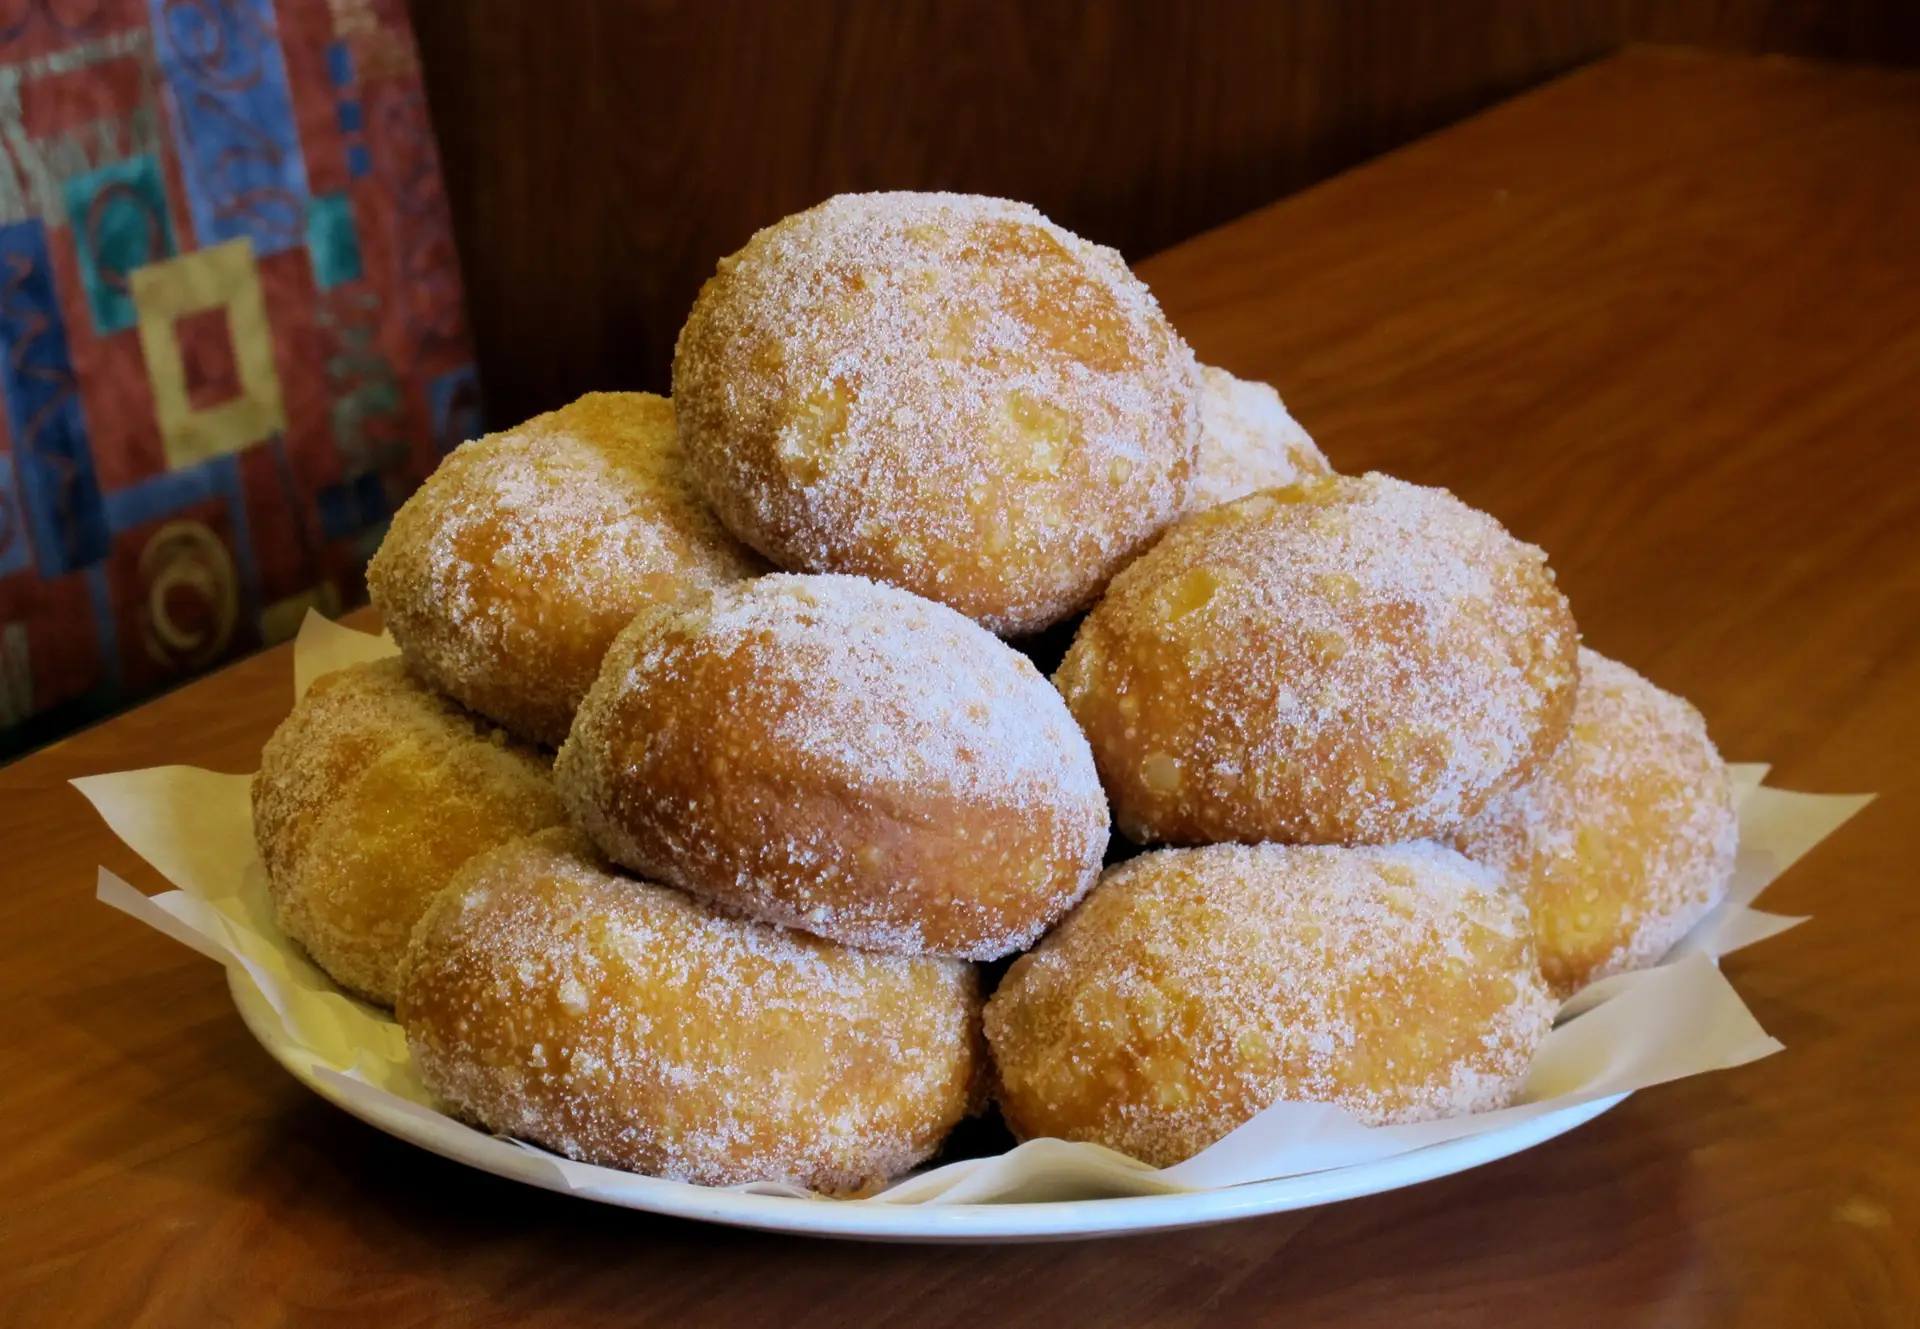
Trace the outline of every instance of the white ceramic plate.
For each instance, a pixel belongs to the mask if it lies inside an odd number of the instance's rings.
[[[1625,1099],[1622,1093],[1522,1121],[1510,1128],[1470,1136],[1372,1163],[1203,1192],[1045,1203],[894,1205],[776,1197],[622,1174],[620,1192],[596,1193],[591,1186],[568,1185],[555,1168],[513,1143],[475,1131],[454,1136],[430,1131],[406,1111],[344,1096],[318,1072],[309,1054],[290,1043],[275,1013],[243,969],[229,967],[229,985],[239,1012],[252,1034],[282,1066],[318,1094],[386,1133],[489,1173],[622,1206],[690,1219],[805,1235],[873,1240],[953,1243],[1062,1240],[1191,1227],[1302,1208],[1388,1191],[1459,1172],[1528,1149],[1587,1122]]]

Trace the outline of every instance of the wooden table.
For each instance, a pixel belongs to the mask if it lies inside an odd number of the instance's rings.
[[[1149,262],[1142,269],[1204,359],[1274,381],[1338,465],[1448,485],[1549,549],[1589,640],[1698,702],[1730,758],[1772,760],[1779,784],[1883,797],[1776,886],[1768,903],[1816,920],[1727,966],[1785,1056],[1646,1093],[1569,1137],[1466,1175],[1328,1209],[1179,1234],[1076,1245],[969,1249],[858,1246],[750,1235],[603,1208],[466,1172],[367,1129],[299,1088],[249,1040],[215,967],[91,901],[95,863],[158,888],[63,782],[76,775],[175,760],[245,771],[289,698],[285,653],[272,652],[1,771],[9,877],[0,912],[0,1322],[7,1325],[418,1324],[1069,1325],[1104,1323],[1882,1325],[1920,1324],[1920,891],[1911,862],[1920,814],[1920,257],[1920,76],[1643,51],[1626,54]]]

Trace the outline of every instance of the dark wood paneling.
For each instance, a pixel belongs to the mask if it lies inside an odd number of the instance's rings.
[[[493,420],[508,423],[592,388],[664,387],[674,338],[699,282],[755,229],[839,190],[941,187],[1028,199],[1072,229],[1138,258],[1434,129],[1633,39],[1890,62],[1920,59],[1920,5],[1907,0],[1288,0],[1265,4],[983,0],[966,3],[557,0],[412,0]]]

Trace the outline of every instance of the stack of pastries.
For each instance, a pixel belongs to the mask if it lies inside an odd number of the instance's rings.
[[[1513,1100],[1561,998],[1596,978],[1654,962],[1725,893],[1736,838],[1730,780],[1694,709],[1583,647],[1543,554],[1444,491],[1334,471],[1270,389],[1200,365],[1125,263],[1018,203],[949,194],[840,196],[760,232],[702,288],[675,350],[672,398],[604,393],[458,448],[396,516],[367,581],[402,657],[320,678],[266,747],[254,786],[255,827],[281,925],[341,987],[394,1010],[425,1081],[454,1114],[583,1160],[711,1185],[775,1179],[842,1194],[868,1189],[931,1157],[961,1119],[996,1103],[1015,1136],[1096,1141],[1160,1166],[1191,1156],[1280,1098],[1335,1102],[1370,1124],[1484,1111]],[[1032,658],[1070,639],[1051,682]]]

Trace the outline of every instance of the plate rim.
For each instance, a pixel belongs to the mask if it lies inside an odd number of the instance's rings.
[[[1555,1138],[1607,1112],[1631,1095],[1631,1091],[1577,1103],[1491,1132],[1467,1136],[1370,1162],[1212,1190],[1081,1200],[978,1204],[891,1205],[765,1195],[629,1174],[644,1185],[613,1194],[566,1182],[559,1169],[501,1139],[473,1131],[473,1150],[449,1150],[442,1139],[424,1138],[401,1114],[386,1119],[342,1095],[316,1074],[311,1054],[291,1042],[264,994],[241,966],[227,966],[228,989],[244,1026],[278,1064],[319,1097],[387,1135],[466,1166],[511,1180],[627,1209],[751,1229],[817,1237],[903,1242],[976,1243],[1085,1239],[1188,1228],[1324,1205],[1415,1185],[1509,1157]]]

